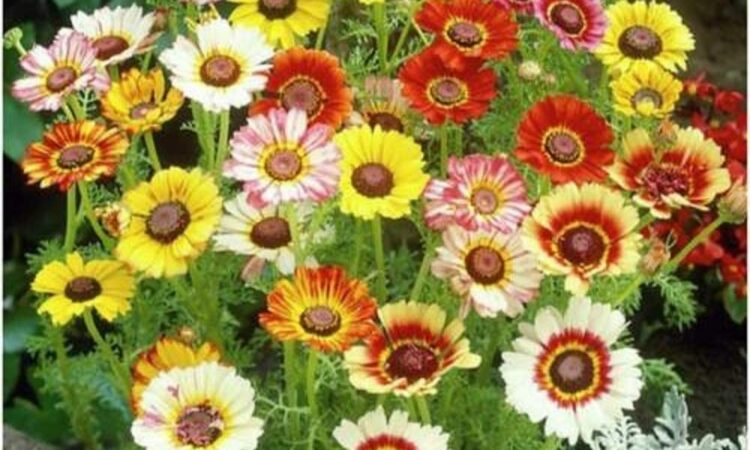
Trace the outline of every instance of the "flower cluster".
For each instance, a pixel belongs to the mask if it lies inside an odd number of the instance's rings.
[[[503,399],[534,423],[545,421],[543,432],[574,443],[611,424],[638,399],[644,382],[637,350],[618,340],[628,326],[618,293],[594,296],[593,286],[623,277],[646,283],[647,237],[672,238],[662,264],[649,264],[648,276],[688,263],[720,264],[723,279],[745,296],[745,235],[739,227],[719,230],[742,244],[731,251],[709,232],[726,222],[743,221],[746,120],[738,94],[718,90],[701,79],[680,81],[674,73],[684,68],[694,39],[677,13],[664,3],[619,0],[607,8],[601,0],[429,0],[409,6],[406,28],[397,41],[387,39],[387,13],[396,14],[382,0],[364,1],[373,19],[375,52],[353,55],[326,38],[337,31],[330,0],[229,0],[235,4],[225,19],[211,1],[184,2],[170,12],[186,20],[164,31],[156,15],[136,6],[76,13],[48,47],[37,45],[20,58],[26,75],[13,84],[12,94],[34,111],[59,111],[53,124],[27,150],[21,165],[30,183],[59,188],[67,195],[67,226],[58,261],[49,260],[37,273],[31,288],[43,297],[37,311],[62,328],[80,315],[112,371],[114,383],[133,409],[132,440],[147,450],[191,449],[250,450],[260,446],[267,427],[284,428],[289,449],[306,439],[308,449],[337,442],[346,449],[448,450],[450,423],[431,424],[428,401],[452,378],[479,367],[480,379],[500,354]],[[582,53],[595,54],[607,103],[584,95],[537,88],[511,122],[516,132],[505,149],[474,140],[474,130],[511,105],[502,97],[514,88],[515,56],[530,37],[522,29],[544,34],[566,60]],[[396,259],[384,250],[384,230],[397,220],[419,233],[423,244],[412,278],[389,266]],[[193,138],[198,157],[193,167],[162,164],[170,143],[154,138],[177,121]],[[253,349],[269,355],[269,369],[284,375],[254,376],[236,327],[251,321],[266,340]],[[320,400],[359,393],[357,407],[370,400],[362,393],[379,394],[380,401],[355,422],[321,409]],[[165,315],[152,330],[129,330],[122,339],[103,339],[93,316],[121,327],[135,326],[156,297]],[[484,340],[476,324],[481,321],[485,330],[506,327],[515,338],[501,352],[494,337],[481,357],[471,349]],[[668,122],[683,91],[692,99],[689,126]],[[86,247],[78,231],[86,219],[98,242]],[[418,50],[402,56],[411,31],[419,36]],[[706,114],[694,102],[711,102],[721,119]],[[411,411],[383,408],[396,398]],[[304,380],[301,376],[300,351],[309,358]],[[275,406],[271,411],[256,410],[256,399]],[[369,58],[360,71],[351,69],[359,58]],[[697,217],[699,233],[684,225]],[[397,278],[414,284],[407,293]],[[338,379],[332,393],[323,384]],[[238,304],[257,312],[252,319]]]

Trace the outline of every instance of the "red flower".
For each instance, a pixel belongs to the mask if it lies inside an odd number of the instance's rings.
[[[747,143],[746,139],[747,117],[744,112],[731,121],[726,123],[719,127],[708,127],[705,132],[707,136],[714,140],[721,147],[726,157],[739,161],[743,163],[747,160]]]
[[[352,111],[352,92],[346,85],[345,75],[339,64],[338,59],[327,52],[300,48],[292,48],[275,56],[265,91],[265,98],[255,103],[249,108],[248,115],[265,114],[276,108],[298,108],[306,111],[310,124],[321,123],[337,129]]]
[[[435,50],[442,53],[444,57],[456,56],[477,57],[485,59],[501,59],[516,49],[518,41],[517,36],[518,27],[508,11],[495,4],[474,0],[457,0],[449,2],[441,0],[428,0],[416,14],[415,19],[420,28],[435,34]]]
[[[734,285],[735,291],[738,298],[742,298],[746,296],[747,292],[747,274],[746,259],[744,255],[733,255],[725,254],[720,261],[719,270],[722,278],[725,283]]]
[[[554,183],[598,181],[606,180],[605,167],[612,163],[615,154],[609,149],[614,137],[609,125],[590,105],[572,96],[560,95],[548,97],[536,103],[524,116],[518,128],[518,143],[515,154],[519,159],[541,172],[550,176]]]
[[[715,85],[705,81],[706,73],[703,72],[694,78],[685,79],[683,82],[683,89],[686,94],[690,96],[696,96],[702,99],[709,99],[713,97],[717,89]]]
[[[532,15],[534,11],[534,0],[493,0],[493,2],[498,4],[502,7],[508,10],[512,10],[518,13],[523,14]]]
[[[476,58],[448,58],[431,48],[407,60],[399,73],[399,79],[403,85],[402,92],[413,108],[421,112],[431,124],[441,124],[447,120],[459,123],[482,116],[488,109],[491,101],[496,95],[496,75],[491,69],[482,67],[483,60]]]
[[[733,115],[741,113],[744,109],[745,99],[742,93],[735,91],[719,91],[714,98],[714,105],[717,110]]]

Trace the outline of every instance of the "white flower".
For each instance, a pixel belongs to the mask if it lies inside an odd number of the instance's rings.
[[[71,17],[71,22],[73,29],[87,36],[92,41],[92,45],[97,51],[97,58],[102,65],[109,65],[124,61],[148,50],[151,43],[150,37],[155,18],[153,13],[144,14],[143,9],[135,4],[127,8],[119,7],[112,9],[108,7],[101,8],[88,15],[80,11]],[[73,30],[64,29],[60,31],[62,35]]]
[[[136,444],[148,450],[180,450],[209,447],[214,450],[254,450],[263,431],[263,420],[253,416],[255,401],[255,392],[250,382],[236,374],[236,369],[211,362],[188,368],[178,368],[162,373],[147,386],[140,402],[143,412],[132,424],[131,432]]]
[[[263,72],[270,68],[270,64],[265,64],[273,55],[273,51],[258,28],[232,27],[226,20],[218,19],[196,26],[197,45],[182,36],[178,36],[173,46],[162,53],[160,57],[161,62],[172,72],[171,80],[173,85],[187,97],[199,102],[206,110],[213,112],[225,111],[233,107],[239,108],[247,105],[251,102],[253,93],[263,90],[267,81],[267,75]]]
[[[347,450],[388,448],[387,449],[440,450],[447,450],[449,437],[439,426],[424,426],[418,423],[408,422],[408,413],[398,410],[393,412],[389,420],[381,405],[375,410],[369,412],[360,418],[356,424],[344,419],[339,426],[333,431],[333,435],[337,442]]]
[[[519,327],[522,336],[513,341],[513,351],[503,352],[503,364],[499,369],[506,384],[507,401],[517,410],[526,414],[535,423],[545,420],[545,434],[560,436],[575,445],[580,435],[585,442],[590,440],[593,432],[614,423],[625,409],[631,409],[638,398],[643,384],[639,367],[641,360],[636,349],[624,347],[615,350],[611,348],[625,328],[626,322],[622,313],[605,304],[593,303],[587,298],[572,298],[564,315],[552,307],[545,308],[536,315],[534,324],[522,323]]]

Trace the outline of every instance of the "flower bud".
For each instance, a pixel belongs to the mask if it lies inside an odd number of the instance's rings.
[[[528,81],[532,81],[538,79],[542,74],[542,70],[539,64],[536,61],[530,60],[521,63],[518,68],[518,74],[521,79]]]
[[[665,264],[669,261],[671,256],[669,250],[664,242],[660,239],[656,237],[653,237],[649,240],[647,253],[642,258],[640,264],[640,268],[643,273],[647,275],[653,275]]]
[[[196,340],[197,336],[195,330],[188,326],[184,326],[179,329],[177,334],[177,338],[185,344],[190,346]]]
[[[129,224],[130,222],[131,215],[125,206],[118,202],[114,202],[98,208],[95,208],[94,213],[104,229],[109,235],[116,238],[120,237]]]
[[[738,224],[742,223],[746,220],[747,212],[747,187],[743,181],[736,181],[719,201],[718,206],[720,214],[730,223]]]

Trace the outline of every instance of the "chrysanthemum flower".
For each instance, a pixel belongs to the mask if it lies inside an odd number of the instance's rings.
[[[345,365],[349,372],[349,380],[357,388],[372,393],[392,393],[403,396],[435,394],[441,377],[453,368],[469,369],[477,367],[481,361],[481,357],[470,352],[469,339],[461,337],[465,326],[457,318],[446,326],[446,313],[436,304],[400,301],[382,306],[378,312],[382,327],[365,339],[365,345],[354,346],[345,353]]]
[[[40,314],[47,313],[51,316],[52,324],[60,326],[65,325],[74,317],[82,315],[86,310],[93,308],[104,319],[111,322],[117,317],[128,312],[131,307],[129,300],[135,293],[135,280],[126,265],[118,261],[104,260],[93,260],[85,263],[79,253],[71,253],[66,256],[65,263],[55,261],[47,264],[37,273],[31,286],[32,291],[53,295],[44,301],[37,310]]]
[[[634,201],[640,205],[649,208],[654,217],[666,219],[670,217],[672,210],[687,207],[705,210],[717,195],[730,188],[730,173],[723,165],[725,160],[720,149],[713,140],[705,138],[699,130],[694,128],[677,128],[675,141],[662,148],[657,147],[645,130],[637,129],[627,134],[623,141],[623,153],[609,169],[610,176],[624,189],[635,192]]]
[[[507,10],[516,12],[522,14],[530,15],[534,13],[534,0],[491,0]]]
[[[425,221],[432,229],[442,229],[454,223],[468,230],[498,231],[508,233],[514,231],[531,209],[527,199],[524,181],[507,158],[477,154],[460,158],[450,157],[448,161],[448,180],[431,179],[424,192],[425,204]]]
[[[352,113],[349,119],[349,123],[356,126],[366,124],[372,127],[380,126],[385,131],[392,131],[405,132],[407,125],[407,117],[408,105],[401,93],[401,83],[386,76],[370,75],[364,79],[364,87],[361,97],[359,110]]]
[[[537,259],[524,248],[518,232],[511,234],[503,234],[495,232],[477,231],[470,232],[455,226],[447,229],[443,234],[443,246],[437,249],[437,256],[432,265],[432,272],[436,277],[448,280],[453,290],[462,297],[463,302],[461,315],[465,316],[471,306],[481,317],[495,317],[501,312],[510,317],[514,317],[523,311],[523,304],[535,298],[543,275],[537,270]]]
[[[144,412],[132,423],[131,430],[135,443],[148,450],[179,450],[204,448],[234,450],[254,450],[263,431],[263,420],[253,416],[255,404],[255,391],[249,381],[239,376],[234,368],[220,365],[213,361],[188,368],[176,368],[161,374],[149,384],[143,393],[141,405]]]
[[[500,371],[505,382],[507,401],[517,410],[528,415],[533,423],[545,421],[545,434],[558,436],[575,445],[580,435],[587,442],[593,432],[613,422],[639,398],[643,384],[639,367],[641,360],[636,349],[626,347],[612,348],[626,326],[625,318],[622,313],[605,304],[593,303],[587,298],[573,297],[564,314],[553,307],[545,308],[538,313],[533,324],[523,323],[518,327],[522,335],[513,342],[513,351],[504,352]]]
[[[173,118],[183,104],[184,98],[181,92],[174,88],[166,89],[164,75],[160,68],[154,69],[147,73],[142,73],[137,68],[133,68],[122,76],[120,81],[112,83],[111,87],[101,100],[101,115],[114,122],[121,128],[132,134],[161,130],[162,125]]]
[[[588,183],[581,186],[571,183],[560,186],[541,198],[529,217],[524,221],[522,238],[527,249],[537,255],[543,272],[552,275],[565,275],[565,289],[577,295],[583,295],[588,289],[592,278],[596,275],[618,275],[632,273],[636,270],[639,259],[638,246],[641,237],[635,230],[640,219],[635,207],[626,204],[625,199],[620,193],[599,184]]]
[[[306,113],[298,108],[287,112],[282,109],[273,109],[266,115],[257,115],[248,119],[247,125],[236,131],[231,141],[231,157],[224,165],[224,176],[243,182],[243,187],[249,203],[256,207],[308,200],[322,202],[334,195],[338,185],[340,173],[339,162],[341,158],[340,152],[332,140],[334,131],[331,127],[321,124],[308,125]]]
[[[43,135],[42,141],[31,143],[27,149],[21,165],[24,172],[28,177],[29,184],[39,183],[42,188],[57,184],[61,190],[66,191],[78,181],[93,181],[103,176],[110,176],[114,174],[119,163],[129,146],[126,136],[114,127],[110,129],[93,121],[82,121],[71,123],[56,123]]]
[[[607,122],[588,104],[572,96],[564,95],[548,97],[538,102],[529,109],[520,122],[517,133],[518,143],[514,153],[518,158],[540,172],[549,176],[554,183],[597,181],[604,181],[607,175],[604,168],[613,162],[614,152],[610,149],[614,136]]]
[[[154,39],[150,35],[155,20],[154,13],[145,14],[141,6],[133,5],[127,8],[119,7],[112,9],[108,7],[97,9],[90,15],[80,11],[71,17],[71,23],[74,30],[85,35],[91,40],[96,52],[97,60],[104,65],[116,64],[148,50]]]
[[[291,274],[299,261],[295,261],[292,245],[300,245],[292,242],[293,238],[288,220],[280,215],[276,206],[269,206],[259,209],[253,207],[247,203],[245,195],[241,193],[234,198],[224,202],[224,208],[226,212],[221,218],[218,230],[214,237],[215,244],[214,249],[221,251],[229,251],[239,254],[252,256],[256,267],[254,272],[260,272],[263,268],[263,262],[273,262],[281,274]],[[303,229],[309,214],[308,208],[298,207],[294,209],[297,216],[297,221]]]
[[[429,178],[423,171],[424,165],[423,155],[420,147],[412,138],[395,131],[384,132],[380,127],[361,126],[347,129],[337,134],[334,139],[343,154],[340,188],[342,193],[341,210],[345,213],[367,220],[373,219],[377,214],[390,218],[398,218],[410,214],[410,202],[420,196]]]
[[[628,116],[638,115],[643,116],[651,116],[661,118],[665,117],[673,111],[683,89],[682,82],[657,65],[646,62],[638,61],[632,65],[630,70],[613,81],[610,85],[614,95],[614,106],[617,111]]]
[[[98,70],[96,62],[96,49],[91,45],[91,41],[80,33],[74,32],[59,37],[47,48],[36,45],[20,60],[20,65],[28,76],[13,82],[12,95],[19,100],[28,104],[31,111],[56,111],[62,106],[67,96],[75,92],[90,88],[100,92],[105,91],[109,86],[109,78],[105,72]]]
[[[633,3],[621,0],[607,8],[606,12],[609,25],[606,31],[602,42],[595,52],[609,71],[618,74],[626,73],[635,61],[644,60],[653,62],[672,72],[686,68],[687,52],[694,49],[694,41],[692,33],[684,24],[680,16],[666,3],[638,1]]]
[[[484,59],[502,59],[515,50],[518,42],[517,33],[518,27],[509,11],[495,4],[472,0],[458,0],[451,2],[445,2],[441,0],[428,0],[415,15],[416,22],[423,29],[435,35],[435,51],[446,52],[444,56],[450,57],[451,53],[460,57],[476,57]]]
[[[342,420],[333,432],[334,439],[346,450],[448,450],[448,441],[450,436],[442,430],[440,426],[423,425],[409,421],[408,413],[400,410],[393,411],[389,419],[381,405],[374,410],[369,412],[362,416],[356,424],[348,420]]]
[[[538,20],[555,34],[560,41],[562,47],[572,50],[583,49],[593,51],[601,42],[607,27],[607,21],[601,0],[538,0],[533,2],[536,16]]]
[[[301,341],[318,351],[329,352],[342,352],[350,348],[353,343],[372,334],[377,330],[373,321],[377,307],[376,300],[369,295],[367,285],[358,279],[350,279],[341,267],[328,266],[317,268],[297,268],[293,280],[283,279],[277,282],[274,288],[267,296],[267,311],[260,314],[259,323],[276,339],[283,341]]]
[[[338,129],[352,110],[352,94],[346,83],[346,77],[336,57],[327,52],[300,48],[294,48],[277,54],[273,60],[273,64],[264,93],[264,98],[251,105],[247,115],[266,113],[273,108],[283,108],[289,110],[294,108],[305,110],[310,123],[322,123]]]
[[[325,25],[329,12],[331,0],[229,0],[230,2],[241,4],[233,10],[230,16],[232,23],[244,26],[252,26],[262,30],[270,44],[275,47],[290,48],[295,46],[298,38],[304,38],[311,32],[319,29]]]
[[[160,54],[160,61],[172,72],[171,83],[187,97],[198,102],[207,110],[213,112],[223,111],[233,107],[243,107],[251,102],[253,93],[263,90],[267,81],[266,70],[271,66],[265,63],[273,56],[273,49],[267,45],[260,31],[255,28],[233,27],[224,19],[218,19],[196,26],[197,45],[183,36],[178,36],[173,46]]]
[[[173,167],[156,173],[149,182],[143,182],[124,194],[122,202],[132,214],[130,224],[123,233],[114,252],[117,258],[154,278],[169,277],[186,273],[188,264],[203,252],[220,219],[221,201],[217,187],[210,175],[204,174],[199,168],[188,172],[181,168]]]
[[[441,124],[447,120],[457,123],[462,123],[482,116],[488,109],[491,101],[496,95],[496,76],[492,69],[482,67],[484,60],[477,58],[466,58],[458,60],[444,56],[433,49],[428,49],[406,61],[399,73],[399,79],[403,86],[403,94],[409,100],[412,107],[420,112],[432,124]]]
[[[112,237],[120,237],[122,233],[127,227],[130,221],[131,215],[129,211],[119,202],[112,202],[94,209],[94,214],[101,224],[103,229]]]
[[[152,346],[140,353],[131,370],[133,381],[131,392],[131,405],[136,415],[140,415],[142,411],[140,401],[144,391],[153,379],[163,372],[176,368],[184,368],[197,366],[205,362],[217,362],[221,359],[221,355],[217,347],[211,343],[205,343],[196,349],[180,340],[168,337],[162,337]]]

